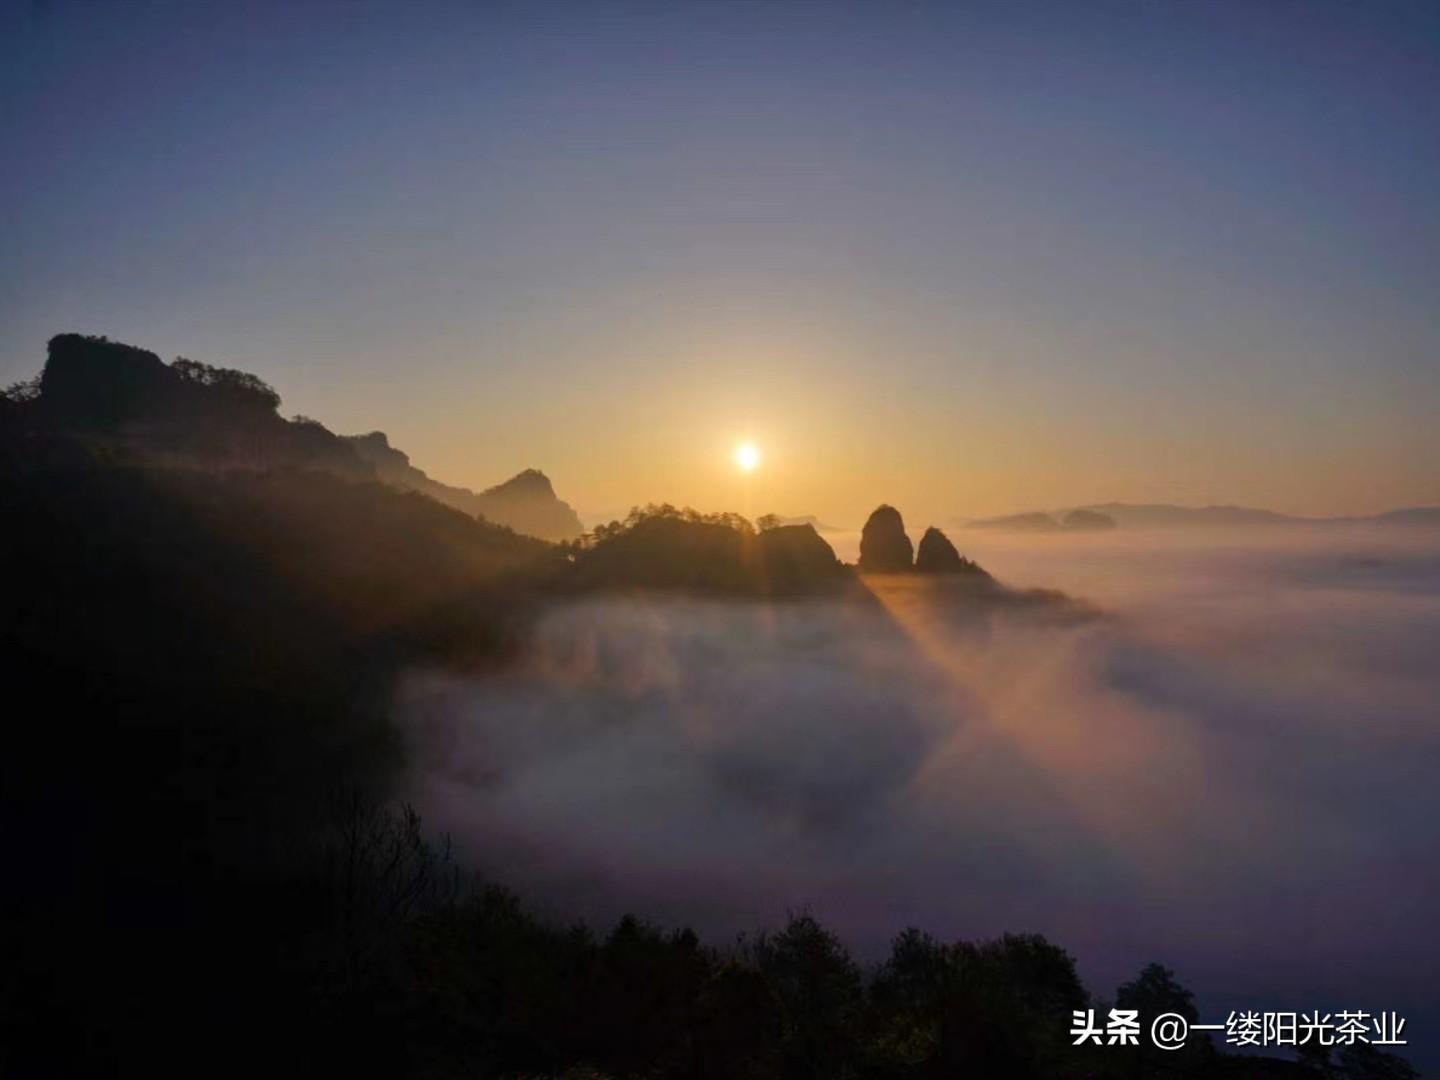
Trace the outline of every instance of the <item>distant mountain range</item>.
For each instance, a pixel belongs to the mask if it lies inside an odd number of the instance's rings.
[[[1403,508],[1376,515],[1339,517],[1299,517],[1263,509],[1233,506],[1186,507],[1167,504],[1135,504],[1113,502],[1083,506],[1056,512],[1036,512],[968,520],[968,527],[1010,531],[1037,532],[1075,531],[1079,528],[1106,528],[1097,521],[1103,518],[1124,529],[1156,529],[1278,526],[1324,526],[1354,524],[1375,524],[1421,526],[1440,526],[1440,506]],[[1089,522],[1077,527],[1076,521]]]
[[[1054,515],[1043,512],[1030,512],[969,522],[970,527],[1009,531],[1040,532],[1092,532],[1114,530],[1118,524],[1114,517],[1091,509],[1080,508]]]

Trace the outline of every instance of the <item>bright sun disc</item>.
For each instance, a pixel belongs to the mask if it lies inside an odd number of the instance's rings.
[[[737,465],[743,472],[750,472],[755,470],[761,462],[761,454],[759,450],[754,444],[747,442],[739,445],[735,451],[734,458]]]

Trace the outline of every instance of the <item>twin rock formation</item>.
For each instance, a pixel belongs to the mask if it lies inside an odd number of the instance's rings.
[[[881,505],[869,517],[862,532],[860,547],[859,570],[868,573],[916,572],[942,574],[971,574],[989,577],[978,565],[962,556],[941,530],[931,526],[923,533],[917,553],[905,531],[902,516],[893,506]]]

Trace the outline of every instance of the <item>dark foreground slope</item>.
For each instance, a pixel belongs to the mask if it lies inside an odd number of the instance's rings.
[[[294,1030],[297,1000],[320,1005],[306,943],[334,933],[324,858],[340,827],[355,830],[357,808],[385,797],[398,752],[387,718],[390,681],[407,662],[495,664],[518,637],[533,584],[561,567],[553,547],[381,485],[323,427],[279,419],[271,393],[237,373],[192,378],[122,345],[59,341],[38,390],[9,395],[0,404],[0,554],[6,569],[0,624],[6,705],[0,769],[0,835],[8,865],[0,910],[0,1075],[90,1075],[186,1061],[214,1072],[213,1055],[252,1023],[257,1056]]]
[[[340,900],[329,894],[323,852],[357,822],[351,808],[384,798],[398,760],[387,707],[391,677],[406,662],[496,663],[519,632],[526,576],[545,574],[550,550],[423,499],[317,472],[233,473],[221,480],[195,472],[76,463],[65,469],[30,470],[8,462],[0,474],[4,566],[5,751],[0,756],[0,834],[8,864],[0,911],[0,1075],[92,1075],[119,1065],[200,1063],[244,1032],[258,1055],[293,1033],[298,998],[307,1010],[329,1001],[305,952],[316,936],[332,943]]]

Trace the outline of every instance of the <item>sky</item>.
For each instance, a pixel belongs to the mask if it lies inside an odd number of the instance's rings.
[[[1257,504],[1292,513],[1359,513],[1440,498],[1440,8],[1423,3],[627,4],[0,2],[0,382],[33,375],[51,334],[75,330],[258,373],[282,392],[285,412],[312,415],[343,434],[382,429],[433,477],[478,488],[538,466],[585,516],[604,516],[653,499],[754,513],[810,514],[851,526],[882,499],[933,520],[1114,500]],[[761,447],[763,465],[746,479],[731,458],[742,438]]]

